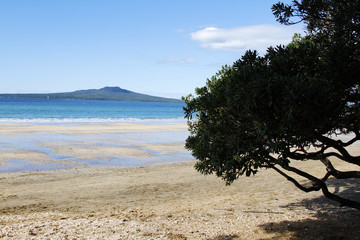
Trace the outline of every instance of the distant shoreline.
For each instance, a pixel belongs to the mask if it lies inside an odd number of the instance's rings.
[[[5,98],[27,98],[50,99],[58,99],[81,100],[91,100],[114,101],[123,101],[146,102],[160,102],[179,103],[183,102],[182,100],[173,98],[168,98],[155,96],[139,93],[134,92],[118,87],[106,87],[99,89],[95,89],[79,90],[72,92],[50,93],[0,93],[0,97]]]
[[[43,94],[0,94],[0,98],[5,98],[12,99],[10,98],[29,99],[43,99],[48,100],[46,99],[57,100],[77,100],[82,101],[80,100],[93,101],[108,101],[127,102],[149,102],[154,103],[152,102],[159,103],[183,103],[183,101],[179,99],[175,99],[169,98],[171,100],[167,101],[149,101],[143,100],[145,101],[123,100],[106,99],[98,98],[99,99],[93,98],[66,98],[58,97],[42,96],[38,96]]]

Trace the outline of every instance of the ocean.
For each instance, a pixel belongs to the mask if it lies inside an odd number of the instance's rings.
[[[185,126],[186,121],[183,111],[184,103],[131,102],[85,100],[42,99],[26,98],[0,98],[0,150],[1,154],[0,163],[0,172],[39,171],[95,165],[108,166],[144,166],[168,162],[193,160],[191,153],[182,148],[189,133],[185,127],[177,128],[173,126]],[[127,123],[142,123],[140,124],[127,125]],[[142,126],[140,130],[136,130],[138,126]],[[116,123],[123,123],[126,125],[120,125]]]
[[[145,120],[164,120],[168,119],[173,120],[183,120],[184,116],[183,109],[184,103],[141,102],[130,102],[112,101],[90,100],[56,99],[19,98],[0,98],[0,122],[25,122],[29,121],[34,122],[111,122]]]

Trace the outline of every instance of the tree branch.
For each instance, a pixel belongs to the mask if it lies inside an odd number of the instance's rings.
[[[321,189],[325,197],[326,197],[337,202],[342,206],[347,206],[360,210],[360,202],[358,202],[351,200],[343,198],[330,192],[329,191],[327,186],[325,182],[328,178],[330,176],[329,172],[322,178],[324,179],[319,179],[311,175],[296,168],[292,167],[288,165],[280,166],[283,168],[288,171],[291,171],[312,181],[313,185],[310,187],[306,187],[302,185],[297,181],[273,165],[268,166],[272,168],[287,179],[295,184],[295,186],[302,190],[306,192],[317,191]]]
[[[288,171],[290,171],[295,173],[303,177],[308,179],[314,183],[318,183],[320,180],[321,182],[321,180],[312,175],[301,170],[294,167],[292,167],[288,165],[285,165],[281,166],[281,167]]]
[[[325,158],[320,160],[326,167],[327,172],[328,170],[329,175],[331,175],[338,179],[343,179],[356,178],[360,178],[360,172],[358,171],[348,171],[344,172],[336,170],[329,159]]]
[[[338,151],[339,151],[342,156],[343,156],[341,159],[349,163],[355,164],[359,166],[360,166],[360,156],[356,156],[356,157],[350,155],[346,149],[344,148],[344,144],[340,141],[336,141],[327,137],[323,136],[318,136],[318,139],[325,144],[326,144],[331,147],[332,147]]]
[[[346,157],[345,157],[340,154],[336,152],[333,152],[321,153],[321,151],[317,151],[319,152],[315,152],[306,154],[302,154],[294,152],[287,152],[282,156],[296,160],[300,160],[300,161],[308,159],[311,160],[320,160],[324,158],[335,157],[336,157],[341,160],[346,161]]]
[[[289,150],[285,152],[285,157],[288,157],[295,160],[301,160],[310,159],[317,160],[321,159],[324,154],[324,152],[326,149],[326,147],[323,147],[322,149],[316,152],[307,153],[303,154],[301,153],[297,153],[297,150],[293,152],[290,152]]]
[[[348,206],[354,208],[358,210],[360,210],[360,203],[352,200],[346,199],[334,194],[329,192],[326,184],[322,182],[322,186],[321,188],[324,195],[326,197],[339,203],[340,203],[341,206]]]
[[[301,190],[305,192],[318,191],[321,189],[319,186],[316,186],[306,187],[302,185],[297,181],[293,178],[282,171],[276,167],[275,166],[271,166],[271,168],[272,168],[276,171],[281,175],[285,177],[285,178],[293,183],[297,187]]]
[[[306,192],[315,191],[317,191],[321,189],[317,184],[313,184],[313,186],[311,187],[305,187],[299,183],[293,178],[282,171],[269,162],[268,165],[268,167],[272,168],[278,172],[280,174],[286,178],[290,181],[294,183],[297,187]],[[291,168],[288,164],[284,164],[279,166],[288,171],[294,172],[295,173],[306,178],[314,183],[317,183],[317,181],[322,181],[317,178],[311,175],[296,168],[292,167]],[[276,162],[274,157],[270,156],[268,156],[271,160],[272,162]]]

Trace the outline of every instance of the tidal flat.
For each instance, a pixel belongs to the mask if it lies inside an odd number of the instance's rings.
[[[185,125],[177,123],[160,124],[114,123],[84,123],[80,124],[4,124],[0,125],[0,150],[2,153],[0,157],[0,172],[25,171],[33,171],[52,170],[64,168],[81,167],[93,165],[112,166],[146,166],[154,164],[159,164],[167,162],[193,160],[190,152],[186,151],[184,147],[184,142],[188,133]]]
[[[1,168],[12,167],[11,171],[3,171],[0,175],[0,239],[7,239],[360,239],[360,212],[349,208],[341,208],[335,203],[323,197],[321,192],[305,193],[297,189],[294,185],[272,170],[263,170],[253,177],[242,177],[229,186],[215,175],[205,176],[194,170],[194,159],[184,148],[184,141],[187,135],[187,127],[185,123],[148,124],[138,123],[83,123],[79,124],[3,124],[0,128]],[[344,180],[341,184],[333,182],[330,189],[344,194],[348,196],[359,197],[360,182]],[[324,167],[316,161],[306,161],[297,164],[304,170],[320,176],[324,173]],[[353,167],[335,160],[338,169],[347,170]],[[358,142],[352,151],[359,154],[360,148]],[[23,163],[25,169],[16,170]],[[42,166],[50,169],[36,169]]]

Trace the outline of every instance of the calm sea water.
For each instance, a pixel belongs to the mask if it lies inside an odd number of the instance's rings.
[[[37,171],[57,169],[88,165],[119,166],[143,166],[152,164],[173,161],[194,160],[189,151],[176,151],[160,152],[140,146],[152,144],[183,143],[188,135],[188,131],[129,132],[92,134],[70,134],[38,132],[31,132],[20,134],[0,134],[0,151],[26,151],[41,153],[49,159],[44,163],[37,159],[30,160],[14,158],[7,159],[5,164],[0,164],[0,172],[27,171]],[[161,124],[165,122],[187,122],[184,118],[183,109],[184,104],[180,103],[130,102],[108,101],[80,100],[43,99],[23,98],[0,98],[0,123],[24,123],[36,125],[40,124],[63,125],[81,124],[91,122],[139,122],[150,124]],[[150,156],[141,158],[123,156],[118,152],[114,154],[109,153],[102,156],[96,156],[89,159],[83,159],[79,156],[65,155],[44,144],[51,142],[78,145],[101,147],[106,146],[131,148],[148,152]]]
[[[19,98],[0,98],[0,122],[17,121],[51,121],[56,122],[79,121],[89,121],[91,122],[131,120],[158,119],[183,120],[184,115],[183,110],[184,103],[169,103],[147,102],[131,102],[111,101],[89,100],[75,100],[53,99]]]

